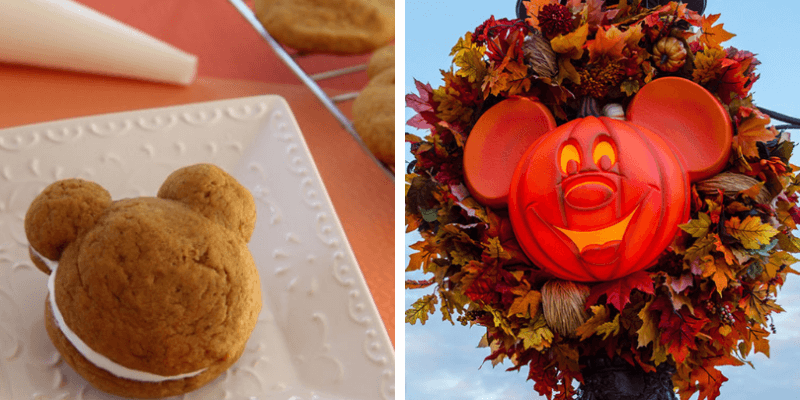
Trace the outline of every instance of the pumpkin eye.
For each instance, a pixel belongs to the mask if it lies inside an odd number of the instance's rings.
[[[607,156],[610,162],[608,168],[614,165],[616,161],[616,156],[615,151],[613,145],[609,141],[605,140],[600,140],[595,146],[593,152],[593,160],[596,165],[600,166],[600,161],[603,156]]]
[[[575,161],[577,167],[576,171],[580,169],[580,154],[578,150],[573,144],[567,144],[562,147],[560,154],[560,163],[561,171],[565,174],[569,174],[569,165],[570,161]]]

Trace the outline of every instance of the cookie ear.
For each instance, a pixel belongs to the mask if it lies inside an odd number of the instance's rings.
[[[540,102],[525,98],[512,98],[504,100],[487,110],[476,122],[464,146],[464,173],[466,183],[472,195],[482,204],[493,207],[506,207],[513,173],[525,150],[538,139],[556,127],[555,119],[547,108]]]
[[[110,206],[112,202],[110,194],[102,187],[95,183],[78,179],[68,179],[55,182],[44,189],[33,201],[26,214],[24,224],[27,238],[31,247],[32,256],[38,254],[52,261],[59,260],[64,249],[68,244],[73,242],[81,234],[93,226],[106,208]],[[32,258],[37,267],[47,273],[51,272],[44,261]]]
[[[170,174],[160,188],[157,195],[160,198],[173,200],[181,202],[213,221],[241,235],[244,240],[248,242],[254,230],[256,215],[255,204],[251,193],[230,175],[214,165],[208,164],[198,164],[179,169]]]
[[[628,110],[628,117],[631,123],[644,127],[665,138],[675,146],[686,162],[690,180],[695,182],[715,175],[725,167],[730,152],[733,130],[729,114],[715,96],[699,85],[686,79],[677,77],[664,77],[653,81],[642,88],[631,101]]]

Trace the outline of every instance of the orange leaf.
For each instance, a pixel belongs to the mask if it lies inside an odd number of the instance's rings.
[[[511,316],[516,314],[525,318],[532,318],[537,315],[541,301],[541,292],[534,290],[529,290],[521,296],[515,298],[512,304],[509,308],[507,315]]]
[[[740,147],[744,155],[750,157],[759,157],[756,142],[767,142],[776,138],[777,132],[767,126],[770,122],[770,117],[760,112],[754,112],[747,118],[740,123],[738,127],[738,133],[733,139],[734,143]]]
[[[721,48],[720,43],[724,42],[732,38],[736,35],[726,31],[722,28],[724,24],[713,25],[719,18],[721,14],[712,14],[714,15],[703,16],[701,20],[701,26],[702,34],[699,39],[699,42],[705,45],[709,48]]]

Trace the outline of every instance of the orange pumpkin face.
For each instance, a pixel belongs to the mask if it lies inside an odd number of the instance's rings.
[[[466,185],[477,200],[491,207],[507,206],[516,240],[531,262],[562,279],[587,282],[613,280],[651,266],[676,235],[679,224],[688,220],[690,183],[714,175],[726,166],[733,130],[728,114],[715,98],[699,85],[681,78],[662,78],[645,86],[630,103],[627,122],[603,117],[579,118],[557,128],[545,107],[531,100],[509,99],[490,109],[476,122],[464,148],[464,168]]]
[[[517,240],[530,259],[560,278],[579,281],[603,281],[619,278],[649,266],[669,244],[688,211],[689,181],[678,157],[664,140],[648,130],[626,122],[603,117],[586,117],[561,126],[533,144],[522,157],[513,176],[509,194],[508,210]]]

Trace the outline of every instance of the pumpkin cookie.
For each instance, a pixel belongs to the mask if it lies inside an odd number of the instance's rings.
[[[379,160],[393,167],[394,162],[394,104],[395,70],[393,67],[383,71],[370,81],[354,101],[352,106],[353,124],[355,129],[365,144]]]
[[[394,36],[394,0],[255,0],[255,15],[272,36],[279,42],[291,48],[310,53],[363,54],[368,53],[391,41]]]
[[[26,216],[25,225],[34,264],[48,274],[48,295],[45,306],[45,326],[51,340],[66,362],[96,388],[118,396],[146,398],[180,395],[205,385],[229,368],[242,354],[261,308],[261,288],[257,270],[247,244],[254,227],[255,207],[252,196],[231,176],[213,165],[197,165],[177,170],[166,179],[157,196],[111,201],[110,195],[98,184],[76,179],[59,181],[46,188],[33,202]]]
[[[395,62],[395,46],[392,44],[380,48],[374,52],[369,61],[367,69],[367,74],[369,79],[372,79],[380,73],[389,68],[394,68]]]

